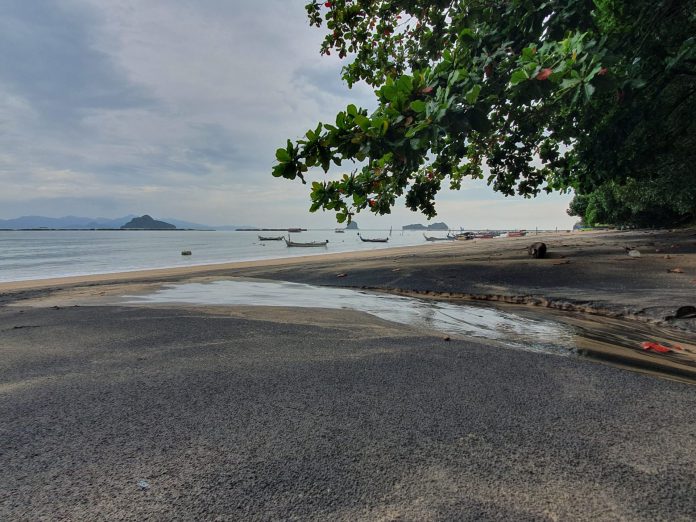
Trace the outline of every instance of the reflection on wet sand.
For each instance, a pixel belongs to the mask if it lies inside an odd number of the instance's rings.
[[[621,366],[641,369],[696,383],[696,337],[632,321],[538,309],[521,306],[495,306],[428,299],[422,299],[340,288],[322,287],[286,282],[237,279],[202,283],[191,283],[167,286],[153,293],[127,297],[127,304],[150,304],[179,303],[199,305],[244,306],[270,306],[347,309],[365,312],[387,320],[434,332],[441,332],[455,337],[484,339],[491,344],[558,355],[582,355],[612,362]],[[647,341],[676,345],[682,349],[660,354],[644,350],[640,344]]]

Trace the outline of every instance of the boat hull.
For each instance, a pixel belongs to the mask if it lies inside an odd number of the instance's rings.
[[[288,241],[286,238],[285,242],[288,247],[326,247],[328,243],[328,240],[321,242],[300,242]]]

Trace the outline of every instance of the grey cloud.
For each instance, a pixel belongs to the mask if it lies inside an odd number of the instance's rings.
[[[13,202],[14,201],[2,202],[4,217],[16,217],[24,215],[33,214],[48,216],[62,216],[72,214],[95,216],[103,214],[117,216],[123,209],[123,203],[115,198],[105,197],[96,198],[66,197],[53,197],[51,198],[37,198]]]
[[[310,85],[319,91],[324,92],[340,97],[345,97],[349,92],[347,85],[341,80],[341,70],[340,66],[336,67],[316,66],[304,66],[297,69],[293,75],[293,81],[300,86],[304,84]]]
[[[319,49],[324,31],[309,27],[301,1],[269,0],[0,0],[0,187],[0,219],[29,214],[125,215],[145,213],[211,223],[244,222],[273,225],[282,220],[325,226],[333,224],[333,213],[307,215],[308,188],[270,176],[276,148],[322,121],[328,122],[349,103],[374,109],[375,99],[371,89],[361,85],[349,90],[340,77],[341,62],[334,56],[320,58]],[[442,196],[442,208],[455,208],[464,195]],[[390,219],[400,215],[412,222],[416,217],[396,208]],[[483,190],[467,190],[474,199],[487,200]],[[379,218],[361,215],[360,223],[379,222]]]
[[[0,4],[0,46],[4,51],[0,55],[0,82],[16,94],[28,100],[34,109],[48,121],[58,124],[65,121],[79,119],[80,112],[86,109],[135,107],[148,104],[152,101],[144,90],[130,82],[106,54],[94,48],[89,29],[97,25],[97,20],[91,12],[70,3],[47,0],[6,0]]]

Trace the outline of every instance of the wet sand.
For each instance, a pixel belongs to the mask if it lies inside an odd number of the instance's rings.
[[[480,341],[451,339],[347,310],[273,308],[182,306],[123,307],[116,304],[122,295],[151,291],[164,283],[250,277],[457,297],[519,302],[560,309],[566,306],[686,333],[693,330],[693,320],[667,319],[678,306],[693,304],[696,242],[693,230],[674,233],[559,234],[545,238],[552,256],[546,260],[529,260],[523,250],[532,238],[458,243],[335,256],[5,285],[0,289],[0,414],[4,444],[0,456],[0,520],[207,519],[417,520],[464,519],[676,520],[696,518],[696,387],[589,361],[492,347]],[[624,245],[640,247],[642,258],[625,260]]]

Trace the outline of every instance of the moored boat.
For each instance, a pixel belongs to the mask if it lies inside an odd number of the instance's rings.
[[[371,242],[384,243],[388,242],[389,238],[388,237],[384,238],[363,238],[358,232],[358,237],[360,238],[362,242]]]
[[[263,236],[259,235],[258,237],[260,241],[280,241],[286,238],[283,236]]]
[[[289,247],[318,247],[327,246],[328,240],[323,241],[301,242],[297,242],[285,239],[286,245]]]
[[[456,239],[454,236],[449,235],[449,234],[445,237],[428,236],[424,234],[423,235],[426,241],[432,242],[439,241],[448,241]]]

